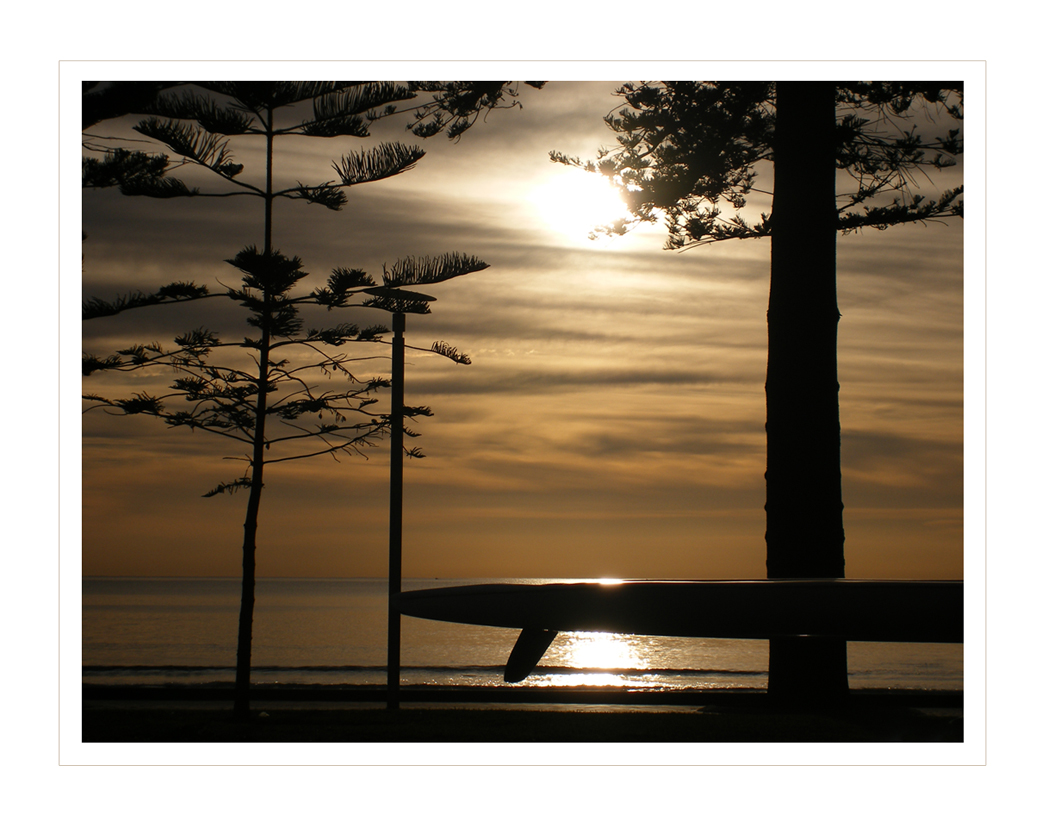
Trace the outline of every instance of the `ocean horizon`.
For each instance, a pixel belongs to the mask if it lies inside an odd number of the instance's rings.
[[[82,681],[94,685],[195,685],[233,681],[241,580],[236,577],[83,577]],[[377,686],[386,684],[387,579],[383,578],[257,578],[251,677],[256,686]],[[598,633],[560,633],[523,686],[636,688],[641,689],[763,689],[767,688],[768,641],[654,637]],[[462,625],[402,617],[401,678],[402,685],[491,687],[505,685],[502,672],[519,630]],[[848,647],[850,688],[949,691],[963,690],[963,644],[852,643]],[[581,582],[577,579],[460,579],[404,579],[403,590],[499,582],[540,583]]]

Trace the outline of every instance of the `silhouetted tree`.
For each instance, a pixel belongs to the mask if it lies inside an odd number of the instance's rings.
[[[514,84],[346,82],[161,82],[85,86],[84,128],[106,119],[131,114],[147,115],[133,129],[177,155],[177,167],[199,167],[214,175],[226,189],[205,191],[174,176],[169,155],[109,148],[96,136],[85,136],[85,148],[105,154],[83,159],[84,187],[118,186],[124,194],[158,198],[248,196],[263,200],[263,248],[247,247],[228,261],[243,272],[241,286],[216,295],[191,282],[174,282],[151,292],[135,292],[112,301],[88,300],[83,307],[85,320],[150,305],[173,304],[222,297],[238,302],[250,312],[247,322],[258,332],[238,343],[224,342],[203,327],[177,338],[173,349],[153,343],[133,346],[108,357],[84,356],[84,374],[165,366],[179,373],[169,392],[162,397],[142,393],[120,400],[89,393],[86,398],[115,413],[151,415],[173,426],[186,426],[225,436],[249,446],[247,474],[218,486],[207,495],[245,488],[249,493],[244,529],[242,594],[238,635],[235,712],[248,715],[257,526],[265,465],[310,456],[360,451],[389,426],[385,418],[366,413],[382,380],[359,382],[347,367],[352,359],[333,350],[351,342],[377,342],[388,329],[345,324],[304,330],[300,310],[308,305],[333,309],[358,305],[396,312],[428,313],[426,298],[401,287],[439,282],[488,267],[476,258],[456,253],[426,259],[402,259],[383,274],[381,287],[363,270],[336,268],[324,288],[305,294],[293,292],[304,274],[299,259],[282,256],[273,246],[273,203],[277,198],[300,199],[338,211],[346,201],[346,188],[384,179],[411,169],[425,154],[419,147],[392,143],[345,155],[333,164],[337,179],[276,189],[273,177],[275,137],[368,137],[370,122],[398,113],[397,104],[425,94],[423,101],[404,110],[414,113],[410,129],[424,137],[446,130],[454,138],[470,127],[482,110],[514,106]],[[253,182],[240,177],[245,167],[232,159],[230,136],[255,136],[266,143],[264,180]],[[343,376],[351,390],[318,392],[307,376],[317,372]],[[305,119],[277,117],[287,108],[306,102],[312,105]],[[456,361],[469,363],[455,348],[438,341],[431,350]],[[254,355],[248,365],[237,359],[217,363],[212,354],[246,352]],[[273,452],[298,445],[305,438],[320,440],[322,447],[305,451]],[[291,362],[282,355],[290,352],[306,353],[305,361]],[[291,430],[278,436],[268,430],[273,421]],[[426,408],[413,408],[407,415],[427,415]]]
[[[617,133],[618,147],[587,163],[553,151],[553,160],[602,173],[620,186],[632,216],[602,230],[621,234],[640,222],[665,221],[671,250],[731,239],[772,237],[767,387],[767,571],[770,578],[798,577],[837,578],[845,576],[837,366],[836,233],[962,216],[961,188],[949,189],[930,201],[912,190],[913,174],[923,168],[941,169],[953,164],[962,147],[959,127],[939,128],[932,117],[919,125],[909,120],[920,103],[957,122],[962,117],[962,85],[958,84],[791,82],[646,82],[625,85],[616,92],[628,105],[604,120]],[[832,696],[847,692],[846,641],[774,639],[770,643],[769,691],[779,697]],[[774,164],[773,210],[756,221],[741,214],[763,162]],[[835,189],[838,169],[850,173],[855,186],[842,194]],[[724,201],[736,211],[726,217],[720,211]]]

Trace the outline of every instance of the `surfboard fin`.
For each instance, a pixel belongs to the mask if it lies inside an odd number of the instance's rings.
[[[556,630],[525,628],[521,632],[508,660],[504,675],[504,680],[509,683],[517,683],[526,679],[538,663],[558,633]]]

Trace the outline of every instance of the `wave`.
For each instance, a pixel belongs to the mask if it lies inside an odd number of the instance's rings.
[[[571,667],[555,666],[545,667],[540,665],[533,670],[533,675],[567,675],[612,674],[626,676],[660,675],[681,677],[719,675],[756,676],[767,675],[765,670],[679,668],[670,669],[599,667]],[[235,671],[235,666],[193,666],[173,665],[90,665],[81,667],[84,676],[95,674],[206,673]],[[384,672],[386,667],[382,665],[327,665],[283,666],[252,665],[252,672],[345,673]],[[505,665],[425,665],[401,665],[401,672],[423,671],[435,673],[454,674],[465,672],[492,672],[502,674]]]

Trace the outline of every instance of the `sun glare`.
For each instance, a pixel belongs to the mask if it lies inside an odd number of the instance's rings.
[[[624,203],[616,190],[608,180],[601,175],[574,169],[559,170],[533,192],[531,200],[542,221],[552,230],[571,240],[586,240],[592,229],[625,216],[627,211]]]
[[[650,684],[650,676],[639,674],[624,674],[622,669],[629,673],[645,668],[647,664],[637,640],[631,636],[598,632],[573,632],[561,634],[553,644],[550,660],[562,663],[568,668],[564,673],[557,670],[548,675],[538,676],[536,683],[559,686],[644,686]]]
[[[599,632],[585,633],[579,632],[567,636],[565,658],[572,666],[579,668],[622,669],[641,668],[646,665],[637,649],[631,636]]]

